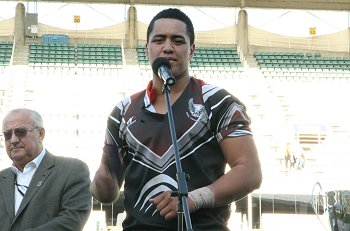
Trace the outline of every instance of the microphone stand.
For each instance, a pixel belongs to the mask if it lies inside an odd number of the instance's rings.
[[[177,171],[178,191],[176,192],[172,192],[172,195],[179,197],[178,212],[178,230],[181,231],[183,230],[183,217],[185,218],[186,230],[192,231],[192,226],[189,212],[188,203],[188,191],[187,187],[186,176],[182,169],[177,143],[176,133],[172,111],[170,99],[170,89],[168,85],[165,80],[162,91],[165,97],[166,102],[168,111],[170,131],[175,154],[176,167]]]

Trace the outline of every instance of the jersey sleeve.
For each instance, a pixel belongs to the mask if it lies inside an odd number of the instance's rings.
[[[206,99],[205,105],[209,115],[211,125],[211,129],[214,133],[217,140],[219,142],[228,137],[237,137],[247,135],[252,135],[251,128],[250,129],[251,119],[247,114],[245,105],[239,100],[231,94],[224,89],[215,87],[214,93]]]
[[[103,150],[104,153],[103,156],[108,157],[109,169],[117,173],[121,170],[122,156],[125,151],[123,147],[127,147],[122,143],[124,143],[123,134],[121,130],[123,129],[123,114],[128,104],[127,98],[121,101],[114,107],[107,120],[107,126],[105,134],[105,138]]]

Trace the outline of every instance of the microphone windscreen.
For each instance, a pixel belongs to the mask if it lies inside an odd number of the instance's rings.
[[[152,69],[155,74],[158,75],[158,71],[161,66],[165,66],[170,69],[171,69],[171,65],[168,59],[166,58],[161,57],[156,59],[155,59],[153,63],[152,64]]]

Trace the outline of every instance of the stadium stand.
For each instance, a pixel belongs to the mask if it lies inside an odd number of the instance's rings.
[[[146,55],[146,51],[144,46],[139,45],[139,46],[136,47],[137,55],[137,57],[139,65],[143,66],[148,65],[149,65],[149,61]]]
[[[57,44],[53,43],[48,44],[44,43],[31,43],[29,46],[29,64],[38,65],[44,65],[57,64],[55,63],[62,64],[64,63],[69,64],[74,64],[75,62],[75,49],[74,45]]]
[[[118,45],[113,45],[91,44],[78,44],[76,58],[77,56],[77,64],[91,64],[114,65],[122,65],[122,51],[120,46]]]
[[[13,42],[8,42],[2,41],[4,42],[0,42],[0,66],[3,65],[9,65],[11,60],[12,53],[13,47]]]
[[[238,67],[242,66],[240,59],[238,55],[236,47],[227,48],[219,47],[200,47],[198,48],[197,48],[193,58],[191,61],[191,67],[208,67],[206,66],[213,67]]]
[[[207,42],[197,43],[195,55],[191,63],[191,75],[202,79],[209,83],[226,88],[245,103],[253,122],[252,126],[263,166],[264,180],[262,187],[252,195],[254,214],[258,214],[262,222],[254,227],[266,226],[266,213],[275,215],[279,213],[310,214],[310,192],[315,179],[320,180],[326,184],[337,182],[348,182],[347,175],[348,163],[341,160],[350,153],[344,146],[350,142],[350,111],[345,109],[345,105],[350,96],[350,60],[348,51],[344,52],[344,48],[325,50],[300,45],[293,49],[293,38],[278,37],[278,41],[270,41],[270,34],[263,38],[258,36],[251,30],[249,52],[243,53],[236,40],[232,40],[229,44],[217,44],[206,37],[199,40]],[[0,42],[0,115],[15,106],[27,106],[43,111],[49,138],[45,144],[55,152],[78,157],[87,162],[93,171],[96,167],[103,137],[106,117],[117,101],[135,91],[144,88],[153,75],[143,45],[130,48],[126,48],[123,38],[104,39],[104,34],[97,38],[86,38],[82,36],[75,40],[69,37],[59,36],[61,31],[53,31],[52,36],[46,32],[37,39],[25,38],[29,48],[28,52],[23,48],[22,52],[28,55],[28,65],[12,65],[11,61],[17,54],[13,52],[15,42],[9,42],[7,38]],[[303,171],[286,174],[283,157],[284,145],[287,139],[298,139],[304,148],[306,157],[306,166]],[[108,206],[93,201],[95,210],[106,210],[107,223],[114,224],[117,214],[122,212],[121,200]],[[240,224],[243,214],[249,214],[246,199],[232,205],[239,217],[235,225]],[[326,48],[330,44],[343,44],[328,40]],[[144,44],[145,40],[140,38],[137,44]],[[275,44],[289,44],[277,48]],[[7,165],[2,165],[0,152],[0,169]],[[303,195],[301,204],[296,200]],[[231,230],[242,230],[235,226]],[[309,44],[307,38],[305,44]]]
[[[307,129],[299,132],[294,130],[295,137],[299,139],[307,153],[307,171],[310,176],[319,177],[325,174],[324,164],[320,154],[316,155],[315,151],[319,150],[320,144],[327,145],[338,130],[347,136],[348,130],[343,121],[349,114],[345,114],[335,119],[330,112],[326,114],[320,110],[308,110],[311,104],[316,108],[322,108],[315,105],[320,101],[328,105],[335,104],[329,100],[339,97],[350,97],[346,89],[349,85],[335,82],[341,79],[349,82],[350,76],[346,74],[349,70],[332,68],[326,69],[286,67],[263,67],[259,65],[259,69],[245,68],[239,58],[238,52],[235,48],[199,46],[197,48],[199,61],[197,66],[192,66],[191,73],[210,83],[227,88],[246,103],[254,123],[253,127],[261,152],[264,174],[270,181],[265,181],[261,190],[269,195],[273,193],[268,186],[275,185],[282,185],[286,189],[293,187],[288,176],[277,174],[284,172],[283,161],[280,155],[283,149],[283,134],[279,128],[289,126],[300,126],[317,118],[321,121],[320,126],[329,125],[330,129],[322,129],[317,132],[310,133]],[[83,43],[73,44],[46,44],[41,42],[31,43],[29,53],[29,66],[22,69],[28,71],[26,76],[16,84],[12,80],[17,68],[9,66],[1,82],[0,97],[0,102],[3,106],[4,110],[15,104],[17,100],[25,99],[26,106],[45,108],[44,116],[49,118],[50,123],[48,133],[55,134],[56,138],[62,140],[62,144],[56,144],[52,141],[47,142],[48,146],[55,145],[56,151],[62,153],[66,152],[66,146],[79,146],[79,153],[99,153],[99,148],[94,143],[94,137],[103,137],[102,124],[112,105],[93,103],[98,99],[114,99],[113,102],[137,88],[142,88],[150,79],[151,73],[143,46],[135,48],[140,67],[133,69],[121,63],[123,51],[121,47],[93,43],[93,39],[89,44]],[[119,54],[120,71],[107,73],[97,74],[97,64],[106,64],[103,59],[111,54],[111,59],[116,60],[115,52]],[[58,64],[73,64],[74,68],[63,75],[62,71],[56,72],[52,67]],[[41,86],[46,86],[50,93],[59,97],[49,99],[52,105],[48,106],[41,98],[48,93],[43,91]],[[256,62],[259,63],[259,56],[273,56],[273,60],[281,59],[282,54],[271,51],[270,55],[260,54],[255,54]],[[301,52],[291,55],[286,51],[290,59],[303,60],[309,58],[306,54]],[[110,212],[121,213],[120,204],[116,204],[114,208],[108,205],[104,208],[109,211],[107,216],[111,216]],[[45,67],[41,72],[31,72],[30,65]],[[231,64],[219,65],[218,59],[232,59]],[[84,88],[80,88],[79,92],[75,92],[75,87],[80,81],[84,81]],[[85,155],[85,161],[89,163],[95,162],[93,156]],[[333,77],[324,82],[319,79],[327,73]],[[98,91],[98,98],[95,93],[98,86],[102,87],[105,91]],[[312,178],[303,185],[304,190],[311,183]],[[90,68],[76,71],[79,65]],[[255,194],[254,201],[258,203],[257,199],[263,194]],[[325,90],[331,95],[330,99],[326,100]],[[72,149],[67,155],[76,155]],[[104,82],[96,76],[103,76]],[[100,203],[95,202],[96,209]],[[65,125],[56,122],[61,120]],[[242,206],[240,201],[236,207]],[[85,105],[81,102],[91,102]],[[333,180],[324,178],[327,182]],[[240,208],[243,213],[245,208]],[[65,93],[63,97],[62,88]]]
[[[318,52],[313,53],[307,52],[276,52],[272,51],[270,52],[255,52],[254,55],[259,67],[266,78],[280,78],[297,79],[302,81],[307,79],[317,81],[323,81],[327,78],[332,78],[336,80],[342,79],[346,81],[350,76],[350,57],[334,56],[327,57],[322,55]]]
[[[313,53],[307,52],[309,53],[297,52],[255,52],[254,56],[255,56],[260,67],[273,68],[296,68],[319,69],[329,69],[350,70],[350,57],[321,57],[321,53]]]
[[[42,43],[31,43],[29,46],[29,64],[40,65],[61,64],[84,65],[99,65],[97,64],[106,65],[122,65],[122,51],[120,45],[89,44],[79,44],[76,46],[72,44]]]

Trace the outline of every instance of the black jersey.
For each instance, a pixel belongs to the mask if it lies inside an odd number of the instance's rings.
[[[125,171],[124,192],[125,196],[124,205],[127,215],[123,223],[124,230],[177,230],[177,220],[165,221],[148,200],[164,191],[177,191],[176,171],[177,172],[168,118],[168,114],[159,114],[152,110],[152,92],[150,87],[144,90],[122,100],[113,110],[108,120],[105,144],[111,152],[119,157]],[[225,90],[208,84],[192,77],[190,82],[179,98],[172,106],[176,131],[177,143],[183,171],[191,177],[187,183],[189,191],[209,185],[225,173],[226,162],[218,144],[225,138],[245,135],[251,135],[250,126],[250,119],[245,112],[245,108],[239,100]],[[191,219],[194,230],[226,230],[226,224],[230,214],[230,206],[214,208],[201,209],[191,214]]]

